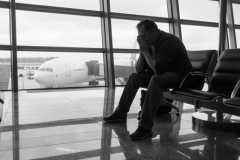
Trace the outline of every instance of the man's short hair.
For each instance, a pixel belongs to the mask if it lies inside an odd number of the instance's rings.
[[[151,32],[153,28],[157,30],[158,30],[158,27],[154,21],[147,19],[145,20],[144,20],[138,23],[136,27],[138,29],[142,26],[144,25],[147,32],[150,33]]]

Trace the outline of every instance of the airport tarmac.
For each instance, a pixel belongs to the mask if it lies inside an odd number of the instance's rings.
[[[25,77],[18,77],[18,88],[21,89],[33,89],[48,88],[44,86],[42,86],[39,84],[33,79],[28,79],[28,76],[23,76]],[[68,87],[86,87],[90,86],[89,83],[83,83],[79,84],[70,86],[65,86]],[[105,82],[104,80],[100,80],[99,83],[100,84],[96,86],[105,86]],[[8,88],[10,91],[11,87],[11,77],[9,80],[9,84]],[[115,81],[116,85],[121,85],[117,80]]]

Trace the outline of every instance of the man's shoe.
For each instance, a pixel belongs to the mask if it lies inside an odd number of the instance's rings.
[[[119,116],[115,113],[112,114],[112,115],[108,117],[104,117],[103,120],[107,122],[126,122],[126,118],[123,118]]]
[[[133,140],[139,140],[144,139],[148,137],[153,135],[152,131],[150,130],[148,130],[140,126],[138,126],[137,130],[133,133],[130,135],[130,138]]]

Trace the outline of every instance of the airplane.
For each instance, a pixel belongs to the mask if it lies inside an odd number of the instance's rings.
[[[38,70],[35,72],[34,77],[35,81],[42,86],[45,86],[50,88],[63,87],[75,85],[83,83],[89,82],[89,85],[98,85],[98,80],[104,80],[104,65],[102,61],[96,60],[92,60],[84,58],[57,58],[46,62],[39,66]],[[122,78],[117,80],[122,84],[125,84],[129,76],[133,72],[135,72],[136,54],[132,54],[130,59],[114,59],[115,78]]]

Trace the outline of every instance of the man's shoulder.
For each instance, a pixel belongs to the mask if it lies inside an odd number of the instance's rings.
[[[159,31],[161,32],[161,36],[157,43],[160,45],[160,44],[164,42],[175,43],[180,42],[181,44],[181,40],[176,36],[170,33],[165,32],[163,31]]]

